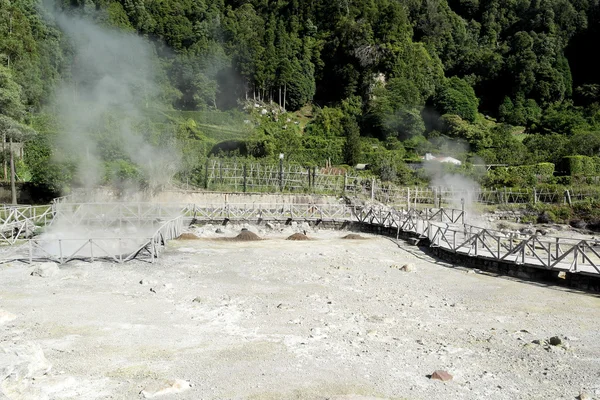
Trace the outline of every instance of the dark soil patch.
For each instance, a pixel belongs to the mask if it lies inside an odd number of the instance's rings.
[[[242,232],[235,237],[230,239],[230,240],[237,241],[258,241],[263,239],[251,231],[246,230],[242,230]]]
[[[360,236],[362,235],[356,234],[349,234],[341,238],[343,239],[358,240],[362,240],[367,239],[367,238]]]
[[[184,233],[175,239],[178,240],[199,240],[200,238],[194,234],[192,233]]]
[[[304,234],[300,233],[294,233],[285,240],[310,240],[310,238]]]

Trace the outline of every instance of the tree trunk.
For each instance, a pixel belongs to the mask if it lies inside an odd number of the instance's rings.
[[[15,181],[15,169],[14,160],[13,149],[12,142],[13,144],[12,137],[10,139],[10,158],[11,180],[11,192],[12,204],[17,204],[17,197]]]
[[[8,177],[7,163],[6,158],[6,150],[5,146],[6,142],[6,134],[3,134],[2,142],[3,166],[3,181],[7,181]]]
[[[281,86],[279,86],[279,99],[278,103],[280,108],[282,107],[282,95]]]
[[[285,113],[286,107],[286,95],[287,87],[287,83],[285,83],[284,86],[283,104],[283,110]]]

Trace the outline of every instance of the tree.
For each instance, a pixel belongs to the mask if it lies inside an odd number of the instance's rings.
[[[360,132],[359,127],[356,121],[353,117],[349,116],[345,116],[342,120],[342,125],[345,132],[344,155],[344,161],[347,165],[354,166],[358,163],[360,155]]]
[[[9,141],[10,165],[12,204],[17,204],[15,181],[15,170],[13,148],[13,141],[21,141],[29,134],[33,133],[32,129],[20,123],[24,115],[24,107],[21,100],[21,87],[13,81],[9,70],[0,64],[0,131],[2,134],[3,152],[7,137]]]
[[[479,102],[472,87],[464,80],[457,77],[453,77],[445,80],[434,99],[434,104],[437,110],[442,114],[454,114],[459,116],[463,119],[472,122],[474,121],[477,115]]]

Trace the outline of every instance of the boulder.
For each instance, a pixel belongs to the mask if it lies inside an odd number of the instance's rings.
[[[18,317],[17,316],[7,311],[0,309],[0,325],[10,322],[16,319]]]
[[[409,272],[413,272],[416,270],[415,265],[411,263],[407,263],[400,267],[400,271]]]
[[[558,336],[554,336],[549,339],[549,343],[554,346],[558,346],[563,343],[562,342],[562,341]]]
[[[32,342],[13,342],[6,344],[0,344],[0,395],[4,394],[8,399],[48,399],[46,395],[40,392],[38,386],[35,385],[35,381],[49,372],[52,366],[45,356],[39,344]]]
[[[32,276],[43,277],[43,278],[50,277],[57,275],[60,271],[56,263],[52,262],[45,262],[37,265],[30,275]]]
[[[431,375],[430,379],[438,380],[443,381],[449,381],[453,379],[453,376],[446,371],[442,370],[435,370]]]
[[[153,398],[166,395],[180,393],[187,390],[191,388],[190,382],[184,380],[178,379],[170,380],[155,382],[149,385],[139,393],[145,398]]]

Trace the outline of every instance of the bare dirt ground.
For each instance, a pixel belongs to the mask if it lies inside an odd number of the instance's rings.
[[[600,398],[600,297],[480,274],[436,262],[409,246],[400,247],[388,239],[360,233],[364,240],[341,240],[348,232],[306,230],[310,240],[292,241],[284,239],[303,228],[261,231],[249,228],[267,240],[238,242],[213,238],[239,235],[241,226],[228,228],[218,235],[211,226],[192,230],[201,239],[172,241],[157,264],[134,262],[123,264],[74,262],[35,277],[30,275],[35,266],[18,263],[0,265],[0,399],[134,399],[138,398],[187,399],[574,399],[584,391],[592,398]],[[427,378],[438,369],[449,371],[454,380],[444,382]],[[415,264],[412,273],[399,270],[406,263]],[[546,341],[556,335],[561,343],[553,346]]]

